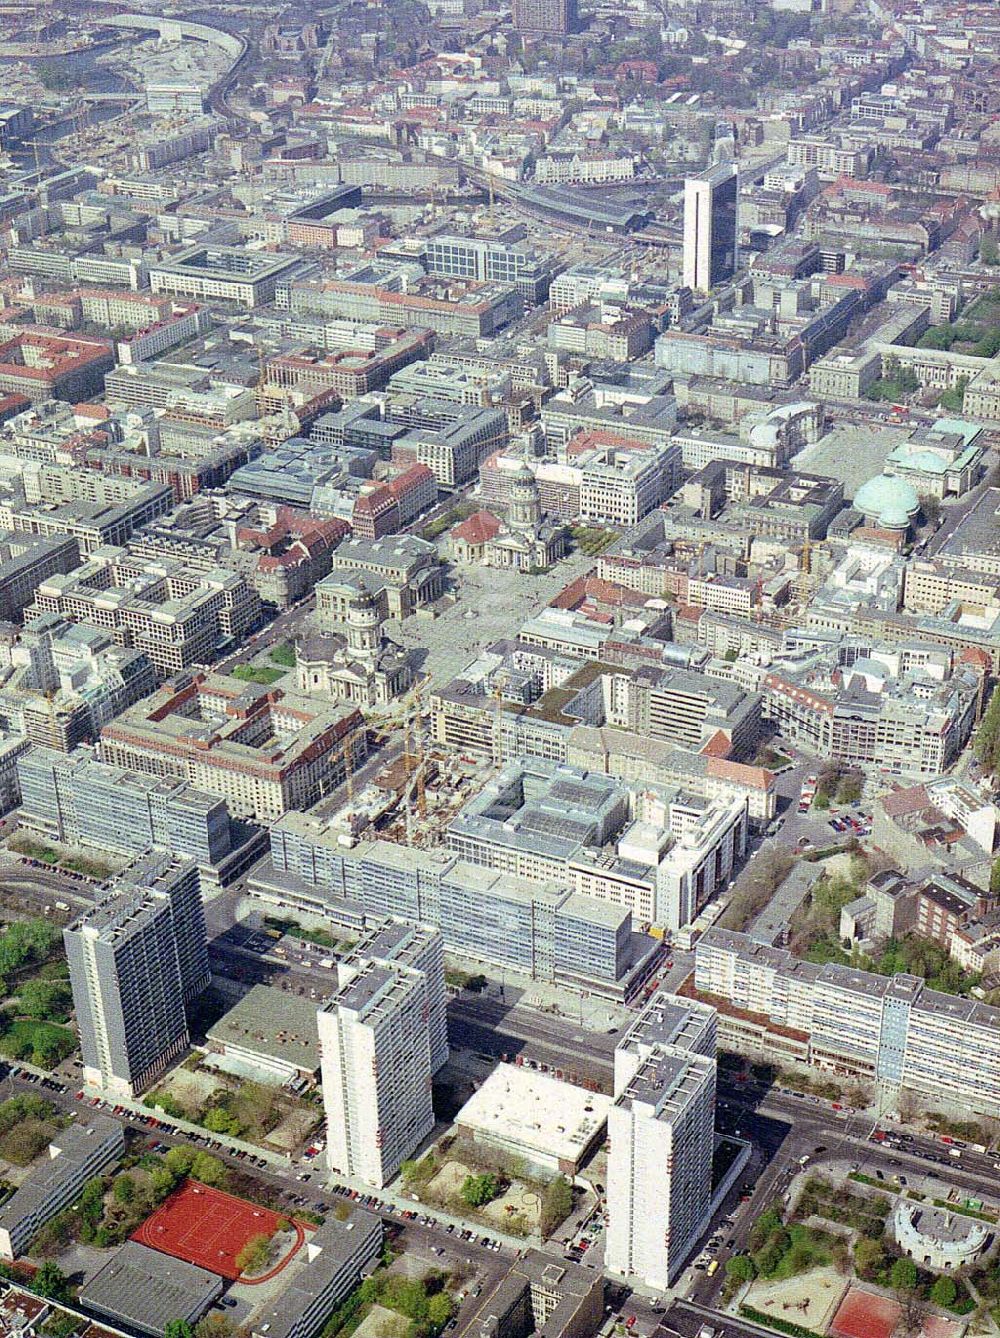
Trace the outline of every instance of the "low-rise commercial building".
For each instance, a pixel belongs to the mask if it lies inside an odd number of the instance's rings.
[[[221,1295],[224,1281],[219,1275],[181,1259],[160,1252],[131,1239],[120,1247],[106,1264],[80,1288],[79,1300],[86,1307],[116,1325],[149,1338],[163,1338],[171,1323],[195,1324]]]
[[[574,1177],[598,1141],[603,1139],[611,1098],[565,1082],[555,1076],[513,1064],[498,1064],[460,1111],[455,1120],[459,1130],[485,1146],[522,1160],[533,1167]]]

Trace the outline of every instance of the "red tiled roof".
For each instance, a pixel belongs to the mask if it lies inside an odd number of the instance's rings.
[[[731,741],[721,730],[717,730],[700,751],[702,755],[724,759],[728,757],[732,746]]]
[[[479,546],[494,538],[499,534],[501,526],[499,520],[486,510],[480,510],[453,528],[451,534],[453,538],[465,541],[472,546]]]

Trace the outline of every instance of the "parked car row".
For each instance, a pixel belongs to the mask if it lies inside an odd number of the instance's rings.
[[[186,1138],[191,1142],[199,1144],[213,1151],[221,1152],[240,1161],[244,1161],[266,1170],[270,1164],[265,1158],[252,1153],[245,1149],[236,1149],[209,1135],[181,1129],[167,1120],[140,1112],[120,1104],[115,1105],[99,1097],[87,1098],[85,1092],[81,1089],[75,1093],[76,1100],[84,1102],[94,1109],[107,1111],[113,1115],[168,1135]],[[57,1084],[62,1092],[67,1089]]]

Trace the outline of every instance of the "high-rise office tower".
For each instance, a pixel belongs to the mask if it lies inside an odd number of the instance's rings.
[[[577,0],[513,0],[513,25],[519,32],[564,34],[573,31],[577,25]]]
[[[83,1055],[85,1081],[118,1095],[132,1096],[148,1087],[188,1045],[188,1031],[185,1006],[209,981],[206,931],[197,868],[194,863],[161,854],[142,857],[109,886],[103,899],[63,933]]]
[[[323,1095],[327,1121],[327,1159],[331,1170],[359,1178],[378,1188],[384,1186],[433,1128],[432,1085],[432,1051],[427,977],[423,971],[387,960],[371,959],[341,967],[341,984],[336,994],[319,1009],[318,1020]]]
[[[707,1223],[711,1202],[716,1082],[715,1042],[717,1017],[713,1008],[663,993],[653,998],[624,1036],[615,1055],[615,1102],[609,1114],[608,1225],[605,1262],[607,1272],[640,1279],[647,1286],[664,1289],[673,1282]]]
[[[707,292],[734,275],[737,258],[738,172],[733,162],[720,162],[685,180],[684,193],[683,284],[698,292]]]

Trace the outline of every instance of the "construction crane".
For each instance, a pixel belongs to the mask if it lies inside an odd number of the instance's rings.
[[[502,711],[503,695],[501,686],[499,683],[493,688],[494,704],[493,743],[494,764],[498,766],[502,764]]]
[[[424,748],[420,686],[418,684],[414,691],[414,701],[416,728],[417,760],[416,776],[417,806],[421,819],[425,818],[427,809],[424,783],[426,758]]]
[[[354,765],[354,747],[357,731],[353,729],[345,738],[341,751],[344,762],[345,772],[345,781],[348,804],[353,803],[354,793],[354,783],[353,779]]]

